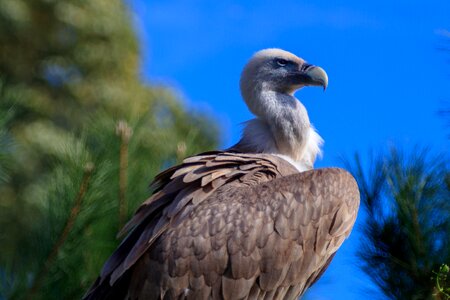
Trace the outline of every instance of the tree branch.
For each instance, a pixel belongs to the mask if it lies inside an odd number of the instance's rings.
[[[116,134],[120,137],[119,168],[119,231],[125,223],[127,215],[127,210],[126,195],[127,187],[128,153],[128,149],[129,141],[131,137],[132,133],[132,128],[124,121],[119,121],[116,127]]]
[[[56,259],[57,255],[67,239],[70,233],[73,228],[80,211],[83,198],[88,188],[89,184],[94,168],[93,163],[87,163],[84,168],[84,172],[81,184],[78,192],[72,207],[70,214],[62,231],[57,240],[53,246],[45,262],[37,273],[33,284],[26,298],[30,300],[35,298],[34,296],[41,287],[44,279],[50,269],[51,266]]]

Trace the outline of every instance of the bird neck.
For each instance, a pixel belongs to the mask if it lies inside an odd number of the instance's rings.
[[[315,132],[311,127],[308,115],[304,106],[293,95],[281,93],[271,90],[262,88],[260,89],[253,89],[250,94],[243,91],[243,95],[249,108],[258,118],[248,121],[245,125],[241,139],[235,147],[238,150],[245,152],[268,153],[284,156],[295,162],[307,164],[311,168],[316,156],[320,150],[319,146],[321,138]],[[313,141],[313,146],[315,153],[309,153],[308,149],[308,145],[311,134],[311,129],[318,138]]]
[[[289,157],[296,161],[300,161],[306,140],[306,136],[310,125],[308,114],[304,106],[292,95],[284,94],[271,91],[266,91],[260,94],[262,113],[259,117],[267,123],[277,147],[278,153]]]

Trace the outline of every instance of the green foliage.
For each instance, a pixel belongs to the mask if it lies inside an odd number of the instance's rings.
[[[449,300],[450,298],[450,275],[449,277],[450,270],[449,266],[446,264],[442,264],[437,272],[433,270],[435,282],[435,288],[436,292],[434,294],[438,299],[442,299]]]
[[[10,114],[11,116],[11,111],[3,111],[5,112],[0,111],[0,184],[4,182],[8,181],[9,177],[8,175],[8,171],[11,167],[11,160],[14,147],[13,139],[12,138],[8,131],[4,129],[4,124],[8,121]]]
[[[148,196],[148,183],[157,172],[189,155],[213,148],[217,145],[217,127],[202,114],[186,110],[172,92],[166,88],[146,85],[139,78],[139,49],[126,6],[119,0],[0,0],[0,242],[0,299],[79,299],[99,273],[101,267],[118,243],[116,236],[119,229],[135,210]]]
[[[393,148],[389,153],[369,157],[369,168],[364,168],[359,156],[355,156],[355,163],[348,166],[358,181],[362,202],[368,214],[363,230],[365,237],[361,246],[359,253],[363,263],[363,269],[390,299],[438,299],[433,296],[435,287],[434,282],[430,280],[433,274],[433,270],[437,270],[443,262],[450,262],[450,249],[448,245],[448,238],[450,234],[450,190],[447,179],[449,175],[448,161],[445,157],[431,156],[426,149],[407,155]]]

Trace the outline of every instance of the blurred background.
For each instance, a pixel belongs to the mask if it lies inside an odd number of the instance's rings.
[[[325,69],[330,80],[327,92],[310,87],[295,94],[306,106],[312,121],[325,141],[323,158],[316,163],[316,167],[337,166],[348,168],[357,179],[362,193],[362,207],[354,230],[321,280],[307,292],[304,299],[449,299],[450,287],[445,264],[450,264],[450,179],[448,154],[450,127],[450,2],[433,0],[423,3],[412,1],[379,1],[372,3],[357,1],[232,1],[58,0],[0,0],[0,299],[79,299],[98,274],[103,263],[119,242],[114,235],[149,194],[147,185],[158,172],[197,152],[232,146],[239,138],[242,122],[252,118],[240,97],[238,83],[241,69],[251,55],[262,48],[277,47],[290,51]]]

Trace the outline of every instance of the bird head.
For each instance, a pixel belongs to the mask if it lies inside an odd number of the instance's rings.
[[[240,84],[241,92],[245,101],[249,104],[256,92],[267,91],[272,91],[284,94],[292,95],[297,90],[305,86],[320,86],[326,89],[328,82],[328,78],[326,73],[322,68],[309,64],[302,59],[291,53],[280,49],[264,49],[254,54],[244,68],[241,77]]]

